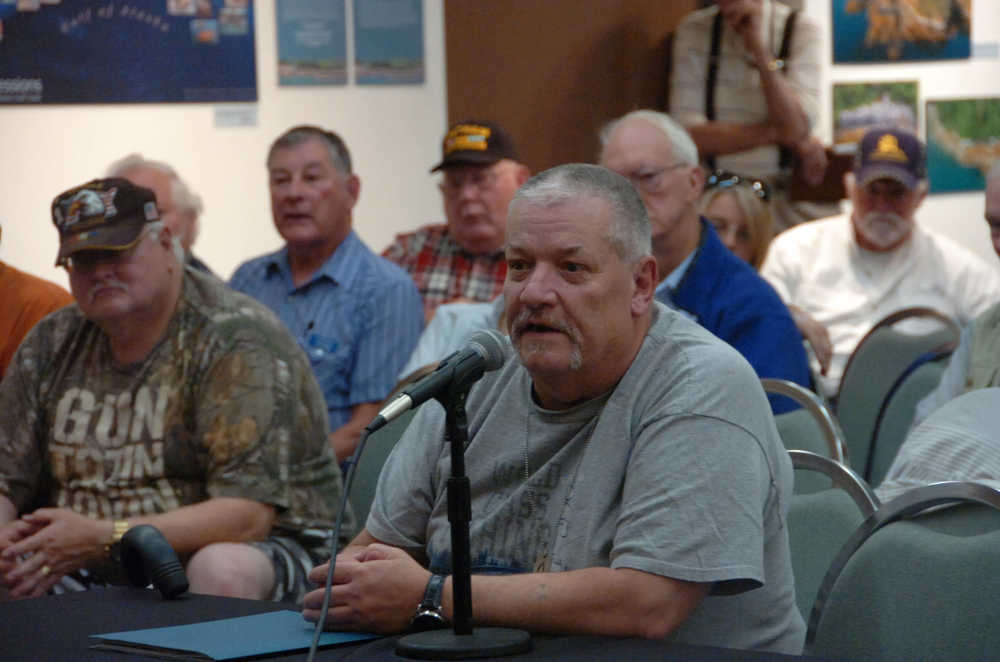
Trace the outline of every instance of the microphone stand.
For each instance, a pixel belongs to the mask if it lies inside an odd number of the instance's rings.
[[[529,651],[533,647],[530,635],[523,630],[489,627],[473,628],[471,593],[471,548],[469,528],[471,517],[471,497],[470,482],[465,472],[464,451],[468,441],[467,418],[465,404],[469,389],[481,374],[470,379],[460,380],[436,398],[444,406],[446,413],[446,439],[451,445],[451,475],[447,482],[448,516],[450,525],[452,556],[453,629],[430,630],[404,636],[397,641],[396,653],[406,657],[422,659],[468,659],[511,655]]]

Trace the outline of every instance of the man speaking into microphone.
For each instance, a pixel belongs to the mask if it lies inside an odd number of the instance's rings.
[[[504,298],[510,338],[503,367],[488,374],[471,389],[467,402],[469,441],[464,458],[471,486],[472,605],[474,622],[536,631],[658,638],[709,645],[799,653],[805,628],[796,607],[785,520],[792,489],[792,467],[778,437],[765,396],[752,369],[734,349],[652,298],[658,280],[644,205],[627,179],[595,165],[569,164],[540,173],[520,189],[508,209]],[[327,628],[392,633],[409,629],[419,606],[421,626],[433,620],[447,626],[452,614],[451,553],[446,487],[451,468],[444,409],[428,403],[416,416],[385,465],[365,528],[337,558]],[[324,592],[319,588],[305,596],[304,616],[318,620]],[[309,579],[321,585],[329,567],[315,567]]]

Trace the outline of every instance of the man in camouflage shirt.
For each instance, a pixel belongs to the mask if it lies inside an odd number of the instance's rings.
[[[193,592],[265,599],[298,600],[306,586],[306,572],[330,550],[327,534],[342,492],[340,473],[328,443],[326,407],[304,354],[271,311],[213,278],[183,267],[183,250],[159,218],[153,192],[122,179],[95,180],[58,196],[53,204],[53,217],[61,238],[57,263],[67,266],[76,303],[41,321],[19,349],[0,388],[0,550],[0,598],[38,596],[54,588],[120,580],[112,559],[117,543],[131,525],[148,524],[158,527],[183,560]]]

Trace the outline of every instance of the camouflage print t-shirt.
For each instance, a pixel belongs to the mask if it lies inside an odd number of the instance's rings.
[[[266,308],[215,279],[188,269],[185,273],[182,296],[164,338],[142,362],[121,367],[113,362],[107,336],[73,305],[43,319],[21,345],[0,388],[0,493],[8,496],[22,513],[41,505],[65,506],[91,518],[117,519],[160,513],[215,497],[242,497],[276,506],[278,513],[274,534],[297,535],[309,527],[329,526],[335,515],[342,489],[339,469],[329,446],[325,404],[303,352],[278,319]]]

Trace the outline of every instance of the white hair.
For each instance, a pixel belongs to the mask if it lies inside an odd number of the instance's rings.
[[[508,210],[513,210],[520,203],[544,206],[557,205],[586,196],[592,196],[606,201],[614,212],[614,218],[606,229],[606,237],[622,260],[634,263],[651,254],[650,224],[644,204],[633,186],[622,176],[598,165],[572,163],[554,167],[537,174],[520,187],[509,205]]]
[[[159,239],[161,231],[166,227],[162,220],[158,220],[147,223],[144,227],[140,235],[139,240],[144,235],[149,235],[154,241]],[[187,256],[180,238],[175,235],[171,235],[171,248],[173,253],[179,264],[183,266],[186,262]]]
[[[137,169],[144,168],[156,171],[167,175],[170,179],[170,190],[173,205],[181,212],[190,214],[194,217],[192,244],[198,232],[198,219],[204,209],[201,197],[194,193],[180,177],[174,168],[164,162],[146,159],[140,153],[132,153],[113,163],[108,169],[106,176],[111,177],[124,177],[126,173]]]
[[[694,166],[699,165],[699,160],[697,147],[685,128],[667,114],[657,111],[646,109],[640,109],[628,113],[607,123],[599,132],[602,148],[607,144],[613,132],[623,121],[633,119],[641,119],[647,121],[662,132],[671,146],[673,155],[680,162]]]

